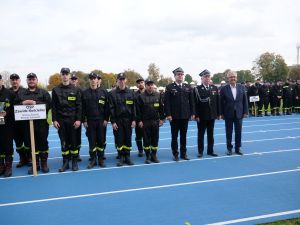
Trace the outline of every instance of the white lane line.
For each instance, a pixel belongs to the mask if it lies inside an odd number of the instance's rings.
[[[288,211],[275,213],[262,215],[251,217],[244,218],[238,219],[227,221],[220,222],[207,224],[205,225],[222,225],[238,223],[250,221],[261,219],[269,218],[274,217],[280,216],[293,214],[300,213],[300,209],[296,209],[298,210],[294,210]]]
[[[192,185],[207,183],[217,182],[231,180],[243,179],[248,178],[265,176],[281,174],[287,173],[298,172],[300,171],[300,169],[295,169],[291,170],[286,170],[264,173],[262,173],[246,175],[231,177],[220,178],[216,179],[204,180],[200,180],[191,182],[177,183],[163,185],[143,187],[141,188],[124,189],[113,191],[101,192],[88,194],[76,195],[67,196],[54,198],[40,199],[28,201],[13,202],[0,204],[0,208],[1,207],[30,204],[45,202],[56,201],[70,199],[84,198],[89,197],[115,194],[132,192],[150,190],[151,190],[176,187]]]
[[[247,134],[258,133],[275,132],[285,131],[300,130],[300,128],[292,128],[288,129],[289,128],[285,129],[281,129],[265,130],[248,131],[245,131],[241,134]],[[60,140],[58,139],[52,139],[48,140],[48,142],[60,142]],[[161,141],[166,140],[171,140],[171,137],[167,138],[162,138],[158,139]],[[223,133],[221,134],[214,134],[214,136],[224,136],[227,134]],[[192,138],[198,137],[196,136],[189,136],[188,134],[187,139]],[[88,139],[84,137],[83,139],[82,137],[82,140],[86,140]],[[107,138],[111,138],[113,136],[107,136]],[[114,144],[112,143],[106,143],[109,144]]]
[[[130,166],[116,167],[97,168],[89,169],[83,169],[75,172],[71,171],[67,171],[63,173],[58,172],[48,173],[41,173],[37,175],[39,176],[43,176],[60,175],[74,173],[78,173],[87,172],[111,170],[126,168],[132,168],[148,166],[159,166],[167,164],[180,163],[185,163],[197,161],[216,160],[230,158],[240,157],[242,156],[236,155],[229,156],[225,155],[225,156],[214,157],[204,158],[199,158],[191,159],[187,161],[186,160],[182,160],[177,162],[173,161],[169,161],[157,163],[147,164],[138,164]],[[260,156],[266,154],[283,153],[287,152],[300,151],[300,148],[295,148],[297,149],[292,149],[278,150],[262,152],[247,153],[242,157],[248,156]],[[6,178],[0,176],[0,180],[4,180],[15,179],[25,178],[34,177],[33,175],[23,175],[19,176],[14,176]]]

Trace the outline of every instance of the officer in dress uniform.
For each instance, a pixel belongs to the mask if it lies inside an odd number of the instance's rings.
[[[210,77],[211,73],[207,70],[203,70],[199,75],[201,78],[202,84],[198,86],[194,89],[195,109],[195,118],[197,122],[198,132],[198,156],[200,159],[203,155],[204,145],[204,138],[205,132],[207,129],[207,154],[215,157],[218,155],[214,153],[214,129],[215,119],[219,119],[219,97],[218,88],[214,85],[209,84]]]
[[[165,94],[164,99],[164,107],[166,116],[170,123],[172,139],[171,144],[172,152],[174,157],[173,158],[174,162],[179,160],[178,153],[178,141],[177,143],[178,132],[180,132],[180,158],[185,160],[189,160],[187,155],[186,142],[186,137],[189,119],[192,117],[193,120],[195,117],[194,100],[191,86],[187,84],[183,83],[184,79],[184,73],[183,69],[179,67],[173,71],[175,82],[167,85]]]

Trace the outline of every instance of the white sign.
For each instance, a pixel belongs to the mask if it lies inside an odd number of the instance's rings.
[[[259,96],[250,96],[249,100],[250,98],[250,102],[256,102],[260,101],[260,100]]]
[[[35,105],[15,105],[14,108],[15,119],[16,121],[23,120],[31,120],[46,119],[46,105],[44,104],[39,104]]]

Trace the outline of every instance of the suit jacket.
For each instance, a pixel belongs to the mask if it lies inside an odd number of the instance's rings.
[[[164,107],[166,116],[172,116],[173,119],[188,119],[193,115],[195,114],[193,92],[191,86],[187,84],[182,84],[182,88],[180,88],[175,82],[168,85],[167,85],[165,94],[164,99]]]
[[[244,88],[240,84],[236,84],[236,99],[234,100],[231,89],[229,84],[228,84],[221,89],[220,94],[220,114],[224,116],[224,119],[233,119],[234,117],[234,112],[236,113],[236,117],[239,119],[243,118],[243,114],[248,114],[248,103],[246,93]]]

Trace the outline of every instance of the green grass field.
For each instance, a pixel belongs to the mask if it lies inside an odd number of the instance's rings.
[[[270,223],[256,224],[259,225],[300,225],[300,218],[294,218],[296,219],[283,220]]]

